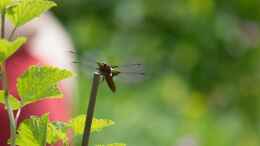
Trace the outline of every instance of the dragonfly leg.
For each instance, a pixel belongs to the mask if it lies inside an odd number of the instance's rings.
[[[101,80],[99,81],[104,82],[105,78],[104,76],[101,76]]]
[[[112,71],[112,77],[116,76],[117,75],[121,73],[118,71]]]
[[[118,68],[120,66],[116,65],[111,65],[112,68]]]

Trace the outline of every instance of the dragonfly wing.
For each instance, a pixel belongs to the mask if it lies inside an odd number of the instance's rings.
[[[96,54],[90,53],[84,53],[80,58],[79,65],[80,69],[85,75],[89,77],[90,75],[92,78],[92,74],[97,71],[97,67],[98,68],[97,62],[105,62],[105,59],[97,56]]]
[[[115,77],[115,79],[126,83],[134,83],[144,80],[144,69],[143,64],[133,63],[134,64],[129,64],[121,65],[115,68],[117,70],[120,72],[118,76]]]
[[[130,84],[135,83],[137,83],[144,80],[145,77],[143,73],[131,73],[123,72],[121,73],[117,76],[115,76],[115,80],[126,83]]]
[[[123,73],[140,73],[140,74],[144,73],[144,68],[143,64],[133,63],[134,64],[130,64],[120,65],[116,67],[115,66],[116,70],[117,70]]]

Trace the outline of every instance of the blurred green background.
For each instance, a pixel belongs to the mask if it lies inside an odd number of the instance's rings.
[[[114,94],[102,83],[98,97],[95,117],[100,118],[106,118],[114,120],[116,124],[93,136],[93,143],[104,143],[123,142],[131,146],[260,146],[260,45],[259,41],[260,35],[260,0],[254,0],[59,0],[59,6],[53,12],[64,25],[70,34],[75,44],[79,58],[85,53],[98,52],[103,56],[118,63],[125,62],[127,58],[136,57],[144,63],[147,77],[143,82],[133,85],[128,85],[118,82],[118,92]],[[80,67],[78,92],[75,101],[75,114],[85,113],[87,100],[90,88],[91,80],[83,75]]]

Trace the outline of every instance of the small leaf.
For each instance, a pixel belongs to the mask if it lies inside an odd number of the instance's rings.
[[[52,1],[46,0],[19,0],[17,5],[14,6],[7,11],[7,15],[8,17],[15,27],[18,27],[28,22],[36,17],[40,16],[41,14],[47,11],[51,8],[57,5],[56,4],[56,3]]]
[[[46,144],[47,134],[48,116],[46,113],[44,116],[38,117],[33,116],[29,119],[24,120],[20,125],[18,129],[17,139],[16,140],[16,144],[19,146],[45,146]]]
[[[56,144],[60,139],[63,143],[63,145],[67,145],[68,143],[67,131],[68,127],[66,123],[60,122],[52,122],[54,123],[50,123],[48,124],[47,139],[47,143],[50,144]]]
[[[26,41],[26,38],[22,37],[17,38],[15,41],[8,41],[4,39],[0,39],[0,63],[1,63],[7,59],[9,57],[16,52],[16,50],[20,48]]]
[[[13,110],[17,110],[18,109],[22,106],[21,105],[20,101],[13,96],[9,94],[8,101],[9,99],[9,103]],[[2,90],[0,90],[0,102],[1,104],[5,104],[4,99],[4,91]]]
[[[40,100],[44,98],[60,98],[62,94],[58,89],[57,84],[60,81],[67,78],[72,76],[72,74],[70,71],[53,67],[48,67],[32,66],[18,79],[17,86],[18,92],[20,96],[24,100],[24,104],[28,104],[37,100]]]
[[[79,135],[83,134],[85,123],[85,115],[80,115],[72,119],[69,123],[74,132],[74,133]],[[104,128],[112,125],[115,123],[111,120],[101,119],[96,119],[94,118],[92,122],[91,132],[97,132],[102,130]]]
[[[126,146],[126,144],[120,143],[114,143],[112,144],[106,144],[108,145],[101,144],[95,145],[98,146]]]

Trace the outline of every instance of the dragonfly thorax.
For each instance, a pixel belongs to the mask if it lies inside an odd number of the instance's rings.
[[[105,63],[98,63],[98,68],[97,68],[100,74],[104,76],[109,76],[107,75],[112,76],[112,70],[113,70],[111,66]]]

